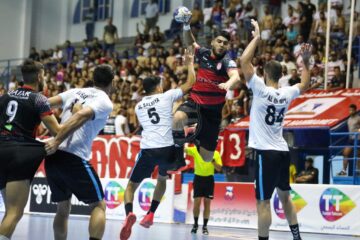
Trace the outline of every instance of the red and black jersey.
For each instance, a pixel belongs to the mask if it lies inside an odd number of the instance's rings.
[[[47,115],[51,115],[52,113],[49,102],[46,97],[39,93],[35,92],[32,88],[27,86],[23,86],[23,87],[10,91],[6,94],[0,97],[0,135],[9,135],[15,137],[19,137],[34,138],[35,136],[36,130],[41,121],[41,117]]]
[[[226,56],[221,59],[217,59],[211,56],[211,50],[203,47],[195,48],[195,55],[196,59],[199,64],[199,70],[198,68],[196,83],[194,84],[190,93],[190,98],[195,102],[201,105],[214,105],[223,104],[225,100],[226,91],[219,88],[218,85],[225,82],[229,79],[228,71],[233,69],[237,69],[236,63],[227,56]]]

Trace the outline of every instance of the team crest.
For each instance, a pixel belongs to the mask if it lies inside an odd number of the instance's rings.
[[[222,67],[222,63],[220,62],[218,63],[216,68],[218,69],[216,70],[220,70]]]

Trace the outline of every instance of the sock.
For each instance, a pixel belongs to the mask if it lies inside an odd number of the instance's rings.
[[[204,222],[203,227],[207,227],[208,219],[204,219]]]
[[[125,206],[126,216],[128,216],[130,212],[133,212],[133,204],[131,203],[126,203]]]
[[[185,133],[183,129],[181,130],[173,130],[172,133],[175,145],[176,146],[183,146],[185,142]]]
[[[3,235],[0,235],[0,240],[10,240],[10,239]]]
[[[297,224],[293,225],[291,225],[289,226],[291,231],[293,235],[293,239],[296,240],[301,240],[299,228],[299,225]]]
[[[269,240],[269,237],[260,237],[259,235],[259,240]]]
[[[89,240],[99,240],[101,239],[90,237]]]
[[[153,200],[152,200],[149,212],[148,213],[150,213],[150,212],[155,213],[155,212],[158,207],[160,203],[159,201]]]
[[[194,225],[197,226],[198,226],[198,217],[194,217]]]

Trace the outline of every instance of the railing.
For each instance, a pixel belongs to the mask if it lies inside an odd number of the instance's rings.
[[[18,58],[14,59],[0,60],[0,82],[4,83],[5,88],[7,88],[11,79],[12,73],[14,69],[15,68],[20,65],[25,58]]]
[[[330,133],[330,144],[329,148],[330,152],[330,158],[329,160],[332,167],[332,162],[335,161],[339,161],[348,160],[349,162],[349,167],[352,162],[352,183],[355,184],[357,183],[357,175],[358,171],[357,167],[358,157],[358,149],[359,139],[360,132],[340,132],[338,133]],[[334,159],[338,156],[343,154],[340,152],[342,152],[344,148],[351,148],[352,150],[352,157],[345,158],[341,159]],[[344,145],[343,142],[349,142],[350,137],[354,139],[354,144],[352,145]],[[333,170],[331,166],[332,176],[334,176]]]

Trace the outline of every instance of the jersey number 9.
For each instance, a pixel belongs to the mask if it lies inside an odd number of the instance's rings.
[[[9,118],[7,121],[9,123],[10,123],[14,120],[18,107],[18,102],[13,100],[11,100],[8,104],[6,111],[6,113]]]

